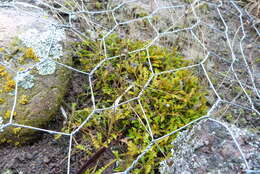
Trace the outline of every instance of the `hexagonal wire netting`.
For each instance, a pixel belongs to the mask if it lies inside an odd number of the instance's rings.
[[[231,135],[244,162],[247,169],[251,168],[242,150],[233,133],[225,122],[213,116],[224,105],[233,106],[256,113],[259,117],[260,113],[258,109],[260,96],[258,78],[259,71],[252,62],[252,56],[249,50],[250,45],[256,50],[260,47],[251,43],[258,41],[260,36],[259,25],[253,16],[249,14],[236,3],[236,1],[228,0],[206,1],[208,0],[180,1],[155,0],[149,1],[125,0],[109,1],[99,2],[107,4],[105,9],[90,9],[88,5],[91,1],[72,0],[74,6],[65,5],[66,1],[47,1],[35,0],[31,4],[16,0],[8,2],[1,2],[0,8],[13,8],[18,11],[24,6],[30,6],[30,8],[41,8],[49,11],[60,22],[59,24],[53,23],[54,28],[53,37],[59,29],[63,29],[70,33],[80,40],[87,38],[98,38],[104,45],[105,58],[100,62],[89,72],[84,72],[71,66],[60,63],[59,61],[48,56],[53,48],[54,43],[54,39],[50,42],[49,49],[44,57],[43,61],[49,61],[85,75],[89,82],[92,96],[93,110],[80,126],[70,133],[59,132],[15,123],[13,121],[13,116],[15,112],[19,85],[19,78],[17,78],[14,93],[14,101],[10,119],[8,123],[3,124],[2,117],[0,117],[0,129],[4,132],[6,127],[13,126],[24,128],[33,129],[53,134],[58,134],[70,137],[69,143],[68,162],[67,173],[70,173],[70,162],[73,137],[92,117],[94,114],[105,110],[114,109],[121,105],[135,100],[138,101],[144,90],[150,83],[153,78],[161,74],[172,73],[185,69],[200,69],[202,73],[207,81],[212,92],[212,104],[207,114],[170,133],[158,138],[154,138],[149,122],[146,123],[147,130],[152,138],[151,142],[123,173],[127,173],[134,168],[137,163],[155,143],[186,128],[191,125],[203,119],[208,119],[217,123],[224,127]],[[92,89],[93,82],[93,75],[103,63],[117,58],[121,56],[109,57],[106,54],[106,38],[113,33],[119,33],[120,28],[136,22],[146,20],[152,31],[147,34],[135,33],[136,37],[140,38],[144,40],[148,40],[148,44],[143,48],[132,52],[149,51],[149,47],[156,45],[158,40],[163,37],[169,40],[182,40],[186,41],[183,50],[184,55],[194,60],[194,64],[177,69],[173,69],[157,73],[153,71],[151,61],[148,62],[151,68],[151,75],[149,79],[138,96],[120,103],[120,98],[114,101],[114,105],[107,108],[96,108],[95,96]],[[147,15],[125,19],[122,16],[123,10],[132,4],[139,5],[148,11]],[[242,91],[235,97],[228,97],[226,89],[223,85],[227,81],[231,84],[235,83]],[[166,21],[153,22],[153,17],[158,16],[165,16]],[[210,63],[218,61],[226,64],[216,67]],[[34,67],[38,66],[37,63],[23,71],[23,73],[30,72]],[[0,62],[0,65],[4,66],[12,71],[12,67],[8,67],[8,62]],[[217,83],[212,81],[212,74],[218,79]],[[109,23],[104,22],[100,19],[108,18],[109,15]],[[206,4],[208,13],[202,13]],[[225,48],[227,54],[224,54],[222,48]],[[21,72],[17,73],[17,77],[21,77]],[[46,23],[52,22],[46,19]],[[186,21],[185,25],[180,21]]]

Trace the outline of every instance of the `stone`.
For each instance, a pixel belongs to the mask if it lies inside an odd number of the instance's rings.
[[[172,150],[172,157],[165,161],[161,162],[160,173],[167,174],[171,174],[178,173],[182,174],[187,173],[210,173],[214,174],[221,173],[228,173],[233,174],[242,173],[246,173],[246,166],[238,149],[227,129],[215,121],[209,120],[203,120],[189,129],[180,133],[173,143],[174,147]],[[260,171],[260,150],[259,135],[252,133],[245,129],[238,128],[231,124],[225,123],[230,129],[241,148],[249,165],[251,170]]]
[[[60,64],[71,65],[71,58],[69,51],[68,39],[64,30],[58,26],[58,21],[51,17],[42,9],[26,3],[16,3],[17,9],[10,6],[0,7],[0,97],[0,143],[8,143],[21,144],[29,142],[36,138],[36,130],[10,126],[4,128],[4,126],[11,122],[12,123],[40,128],[45,128],[49,121],[53,120],[57,111],[66,92],[66,88],[70,75],[70,71]],[[15,100],[15,96],[17,96],[15,108],[13,114],[12,111]],[[17,84],[17,95],[15,93],[16,82]]]
[[[50,159],[46,156],[44,156],[43,161],[45,163],[49,163],[50,161]]]

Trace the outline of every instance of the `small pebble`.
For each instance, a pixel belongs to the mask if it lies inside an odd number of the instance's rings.
[[[50,161],[49,157],[45,156],[44,157],[43,159],[44,163],[49,163]]]
[[[25,156],[26,159],[31,160],[33,158],[33,154],[29,153],[26,153]]]
[[[249,44],[245,47],[248,48],[252,48],[253,47],[252,44]]]

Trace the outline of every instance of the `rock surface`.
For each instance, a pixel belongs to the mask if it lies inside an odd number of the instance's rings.
[[[18,144],[27,142],[34,138],[35,130],[10,126],[1,131],[1,126],[8,123],[13,123],[40,128],[43,128],[51,120],[55,117],[55,114],[66,91],[66,86],[70,75],[69,70],[62,66],[55,63],[56,61],[65,64],[71,64],[71,59],[67,51],[69,47],[66,43],[66,39],[65,31],[57,26],[58,22],[49,16],[41,9],[25,3],[16,4],[20,9],[9,7],[0,7],[0,96],[0,142],[6,142]],[[15,96],[17,97],[14,113],[12,114],[13,106],[15,102]],[[15,85],[17,83],[17,94],[15,95]]]
[[[214,121],[208,120],[204,120],[194,126],[193,128],[180,133],[177,138],[173,143],[175,147],[172,152],[173,153],[173,157],[161,163],[160,173],[168,174],[176,174],[174,173],[183,174],[189,174],[194,173],[198,174],[207,173],[215,174],[220,173],[229,173],[231,174],[246,173],[246,166],[240,153],[235,143],[229,133],[227,129],[220,124]],[[256,135],[249,132],[227,124],[230,129],[233,133],[241,148],[244,154],[249,166],[251,170],[260,171],[260,138]]]

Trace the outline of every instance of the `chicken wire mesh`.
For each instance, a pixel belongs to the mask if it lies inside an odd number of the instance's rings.
[[[67,173],[70,173],[73,138],[95,114],[111,109],[117,112],[116,108],[133,101],[137,101],[144,110],[140,98],[153,79],[164,74],[172,74],[178,71],[188,69],[196,69],[208,84],[210,92],[208,99],[211,105],[206,115],[194,120],[183,126],[163,136],[155,138],[149,121],[143,124],[152,139],[147,147],[137,157],[126,170],[119,173],[129,173],[135,167],[138,162],[157,142],[181,131],[203,119],[214,121],[224,127],[231,136],[244,162],[247,171],[251,171],[251,167],[234,135],[225,122],[229,120],[224,116],[228,112],[235,112],[240,109],[255,113],[257,118],[244,125],[240,123],[240,118],[247,118],[247,114],[238,115],[233,123],[242,128],[257,128],[260,114],[259,107],[260,96],[259,87],[260,81],[259,68],[254,63],[259,53],[259,24],[255,18],[249,14],[234,1],[209,1],[203,0],[185,1],[168,1],[164,0],[142,1],[133,0],[103,1],[41,1],[37,0],[29,3],[15,0],[1,2],[0,8],[12,8],[19,11],[26,7],[46,10],[59,21],[59,25],[45,18],[46,25],[51,24],[53,28],[48,45],[49,49],[43,53],[41,61],[28,67],[23,72],[18,72],[6,62],[2,61],[1,65],[16,73],[13,105],[9,122],[5,124],[0,116],[0,130],[5,132],[5,128],[13,126],[41,131],[53,134],[69,136],[69,146],[67,168]],[[70,133],[49,130],[16,123],[13,119],[16,108],[19,84],[24,74],[29,73],[34,68],[47,61],[51,64],[56,64],[76,72],[83,74],[88,81],[91,93],[91,99],[93,107],[92,111],[82,123]],[[126,50],[127,54],[145,51],[149,53],[149,48],[154,45],[168,46],[177,43],[186,58],[193,60],[194,64],[176,69],[169,69],[159,72],[155,72],[149,57],[147,62],[150,68],[150,77],[136,97],[122,101],[122,95],[117,98],[112,106],[100,108],[97,104],[93,88],[94,75],[105,63],[121,57],[126,53],[110,57],[106,54],[106,40],[112,33],[116,33],[123,37],[128,36],[148,42],[143,48],[131,51]],[[103,45],[105,58],[98,63],[88,72],[83,71],[72,66],[61,63],[58,59],[53,58],[53,53],[56,48],[55,38],[61,31],[65,31],[78,40],[93,39],[99,39]],[[127,11],[127,8],[135,8],[140,5],[147,13],[131,11]],[[149,31],[142,31],[142,24],[143,20]],[[61,112],[67,117],[66,111],[61,108]],[[235,89],[239,90],[238,94],[232,95]],[[132,89],[131,84],[125,91]],[[235,111],[231,111],[231,107],[236,107]],[[153,19],[159,16],[159,20]],[[144,118],[148,119],[144,112]]]

